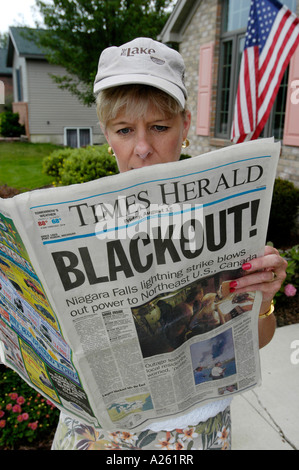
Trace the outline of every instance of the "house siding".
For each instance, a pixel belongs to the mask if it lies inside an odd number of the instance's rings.
[[[45,61],[26,59],[27,66],[28,102],[29,124],[31,141],[35,142],[40,141],[50,141],[60,144],[64,144],[64,127],[88,127],[92,129],[93,143],[100,143],[104,142],[104,138],[99,126],[95,106],[89,107],[82,105],[76,97],[66,90],[59,89],[51,77],[52,74],[57,75],[64,75],[64,71],[61,67],[50,64]]]
[[[200,4],[184,32],[179,47],[180,52],[185,60],[186,68],[186,85],[189,92],[189,108],[193,117],[189,134],[190,146],[187,153],[194,156],[231,144],[231,142],[215,138],[215,128],[218,76],[218,66],[220,50],[221,19],[222,5],[222,0],[204,0]],[[212,75],[212,86],[210,112],[210,129],[209,136],[205,136],[197,135],[196,122],[196,118],[198,111],[198,74],[200,62],[200,47],[210,43],[214,43],[214,55]],[[299,187],[299,147],[283,145],[278,167],[277,176],[287,179]],[[297,14],[299,17],[299,0],[297,0]]]
[[[13,88],[14,102],[18,101],[18,87],[17,74],[17,70],[19,70],[21,75],[21,82],[20,86],[21,86],[22,101],[28,101],[27,86],[27,80],[26,61],[24,57],[20,57],[15,52],[13,60]]]

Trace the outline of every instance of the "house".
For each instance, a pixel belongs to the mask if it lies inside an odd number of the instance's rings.
[[[230,137],[236,93],[238,84],[239,70],[251,1],[245,0],[178,0],[170,17],[159,37],[162,42],[177,46],[185,61],[186,67],[186,85],[189,92],[189,107],[192,113],[193,120],[189,135],[191,144],[187,152],[193,156],[231,144]],[[298,47],[283,78],[278,94],[262,136],[267,137],[273,136],[282,142],[282,151],[277,175],[292,182],[299,187],[299,105],[298,100],[291,100],[291,94],[295,92],[291,85],[298,84],[299,76],[299,47]],[[286,5],[299,16],[299,0],[283,0]]]
[[[98,123],[95,106],[91,107],[84,106],[78,99],[67,90],[60,89],[50,75],[65,75],[65,71],[62,67],[51,64],[47,61],[45,55],[33,40],[28,39],[28,28],[12,27],[9,30],[9,38],[7,60],[7,66],[12,68],[13,78],[13,111],[19,113],[21,124],[25,124],[26,134],[30,142],[46,142],[77,147],[86,145],[103,143],[105,140]]]
[[[7,109],[11,106],[13,99],[13,88],[12,73],[12,69],[6,66],[7,50],[8,49],[0,48],[0,113]]]

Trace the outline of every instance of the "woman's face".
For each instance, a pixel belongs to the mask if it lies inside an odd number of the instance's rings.
[[[183,141],[186,139],[190,125],[191,117],[190,112],[187,111],[184,118],[181,113],[170,118],[165,116],[163,113],[153,106],[149,105],[147,113],[141,118],[136,118],[126,115],[124,111],[120,112],[115,119],[108,121],[105,130],[105,137],[115,153],[120,173],[147,166],[175,161],[179,160]]]

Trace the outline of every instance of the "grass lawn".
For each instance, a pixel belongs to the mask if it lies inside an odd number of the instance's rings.
[[[23,142],[0,142],[0,185],[7,185],[22,191],[31,190],[52,184],[52,178],[42,173],[42,164],[43,158],[47,156],[53,151],[61,147],[51,144],[38,144]]]

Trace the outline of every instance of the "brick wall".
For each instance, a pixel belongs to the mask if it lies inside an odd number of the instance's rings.
[[[0,76],[0,82],[1,80],[4,84],[5,94],[5,103],[4,105],[0,105],[0,112],[4,111],[4,109],[11,106],[13,99],[13,86],[12,77],[10,76],[6,76],[2,75],[4,76]]]
[[[14,103],[13,104],[13,112],[15,113],[19,113],[19,123],[25,126],[25,130],[26,134],[29,140],[30,136],[29,124],[28,113],[28,103],[26,102],[16,102]]]
[[[220,28],[221,22],[221,2],[218,0],[204,0],[201,3],[185,32],[183,40],[180,46],[180,51],[184,58],[186,66],[186,84],[189,94],[189,108],[193,116],[192,123],[189,135],[190,146],[187,153],[194,156],[214,149],[213,141],[215,124],[217,91],[218,69]],[[212,42],[215,44],[214,55],[213,82],[211,108],[211,124],[210,137],[198,136],[196,132],[197,98],[198,90],[199,52],[200,46]]]
[[[218,73],[218,67],[220,48],[221,18],[222,0],[203,0],[193,17],[184,34],[182,43],[180,45],[180,51],[184,58],[186,66],[186,85],[189,92],[189,107],[193,118],[189,134],[190,146],[185,152],[193,156],[207,152],[224,146],[231,145],[231,142],[214,138],[217,97]],[[211,112],[210,137],[199,136],[196,133],[197,99],[198,89],[199,51],[199,47],[210,42],[214,42],[215,46],[214,51],[213,84],[212,89]],[[277,175],[292,182],[299,187],[299,147],[283,146]],[[297,13],[299,17],[299,0],[297,2]]]

